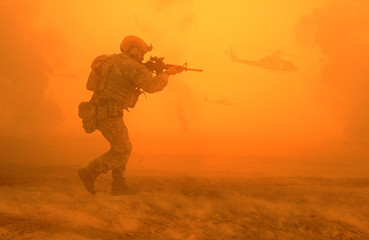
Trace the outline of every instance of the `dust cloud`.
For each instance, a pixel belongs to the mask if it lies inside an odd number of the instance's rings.
[[[0,22],[0,36],[1,40],[0,49],[1,54],[0,67],[0,105],[1,109],[0,130],[2,137],[6,136],[9,137],[29,135],[38,135],[49,132],[63,121],[63,115],[62,111],[49,89],[50,63],[63,61],[63,56],[52,56],[58,51],[52,51],[55,46],[59,48],[63,46],[52,31],[40,31],[32,25],[33,14],[37,14],[34,6],[38,2],[30,3],[24,3],[21,8],[16,1],[1,1],[0,15],[2,19]]]
[[[367,239],[369,235],[368,174],[369,114],[367,105],[369,85],[369,19],[367,15],[369,4],[365,0],[341,1],[325,0],[235,1],[192,0],[92,1],[45,1],[0,0],[0,195],[0,239],[7,239],[171,239],[175,240],[226,239]],[[129,186],[139,191],[135,196],[110,196],[111,174],[102,174],[95,182],[97,193],[93,196],[85,191],[75,171],[109,149],[109,144],[98,131],[89,135],[83,132],[77,110],[78,103],[89,99],[92,93],[85,88],[92,60],[100,54],[119,53],[119,44],[125,35],[136,35],[154,46],[152,56],[165,57],[165,63],[181,65],[187,61],[190,68],[202,68],[203,72],[186,72],[170,77],[170,82],[164,91],[141,97],[134,109],[124,115],[134,149],[127,165],[126,178]],[[285,55],[280,56],[298,67],[298,72],[282,74],[233,62],[229,55],[231,46],[240,58],[253,61],[264,58],[276,49],[307,58],[300,59]]]
[[[127,35],[136,35],[154,46],[152,56],[165,57],[166,63],[183,65],[186,61],[189,67],[205,69],[201,72],[187,72],[171,77],[168,87],[162,92],[141,97],[135,109],[124,115],[134,149],[130,167],[174,170],[183,164],[186,169],[249,170],[264,170],[270,167],[275,171],[296,173],[296,167],[302,170],[300,157],[309,158],[314,151],[319,162],[330,165],[325,159],[331,154],[330,145],[337,149],[349,144],[354,152],[357,144],[362,144],[360,151],[364,156],[368,130],[365,125],[369,117],[365,107],[367,84],[367,19],[363,1],[352,2],[346,8],[347,2],[325,4],[320,1],[269,1],[253,2],[231,1],[226,4],[219,2],[187,0],[168,1],[164,0],[148,0],[122,3],[118,1],[90,1],[89,5],[73,1],[53,2],[40,0],[25,4],[21,1],[2,1],[1,48],[3,55],[0,68],[0,101],[2,113],[1,126],[4,150],[3,161],[27,158],[27,152],[31,152],[28,162],[32,163],[41,158],[48,162],[85,163],[107,150],[108,144],[98,132],[88,135],[83,132],[77,112],[78,103],[89,99],[92,93],[85,89],[90,63],[98,55],[118,52],[121,39]],[[254,50],[260,48],[272,50],[278,49],[297,55],[308,55],[318,51],[323,58],[306,60],[281,56],[297,65],[300,71],[292,74],[277,74],[266,70],[233,63],[228,55],[231,45],[244,59],[257,60],[270,53]],[[15,134],[32,136],[24,141],[11,142],[7,136]],[[45,134],[43,141],[32,141],[37,134]],[[182,159],[175,165],[164,159]],[[316,88],[321,92],[316,99]],[[306,160],[305,167],[312,163]],[[319,83],[314,79],[319,76]],[[282,164],[286,171],[281,171]]]
[[[321,69],[320,80],[323,84],[324,88],[321,89],[322,100],[328,102],[337,114],[337,121],[342,121],[342,137],[340,145],[346,151],[359,151],[363,156],[368,156],[369,132],[368,121],[369,123],[369,112],[367,107],[369,100],[369,59],[369,19],[367,13],[369,6],[367,1],[355,0],[357,1],[332,1],[314,10],[309,14],[303,17],[297,27],[297,40],[300,45],[304,47],[316,48],[322,53],[321,62]]]
[[[186,49],[189,32],[196,24],[196,16],[192,0],[178,0],[174,1],[162,0],[151,0],[145,2],[148,7],[142,8],[135,13],[135,18],[137,26],[147,37],[149,39],[154,42],[154,48],[158,47],[165,50],[160,52],[161,56],[166,56],[165,61],[169,61],[170,64],[182,65],[187,57]],[[171,105],[172,110],[176,115],[177,120],[180,124],[182,130],[187,134],[190,130],[190,126],[189,122],[191,107],[187,105],[191,98],[192,94],[183,77],[179,76],[175,81],[171,81],[170,91],[172,91],[171,97],[167,99],[167,104]],[[171,18],[171,22],[167,20]]]

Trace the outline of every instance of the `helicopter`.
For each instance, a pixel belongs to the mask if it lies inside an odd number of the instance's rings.
[[[284,73],[289,72],[296,72],[299,68],[296,66],[291,62],[283,59],[280,55],[295,56],[295,55],[284,54],[283,55],[282,50],[268,51],[270,50],[264,50],[262,51],[267,51],[272,53],[272,54],[259,59],[258,61],[250,60],[246,60],[240,59],[234,55],[233,51],[231,48],[230,56],[233,61],[241,63],[248,65],[255,66],[269,70],[273,72],[280,72]]]

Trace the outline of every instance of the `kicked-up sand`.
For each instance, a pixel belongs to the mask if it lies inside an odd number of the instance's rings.
[[[140,171],[127,171],[127,181],[130,186],[138,190],[138,194],[127,196],[110,196],[111,174],[101,175],[96,182],[97,195],[91,195],[86,192],[78,178],[76,171],[80,166],[65,165],[43,166],[30,166],[2,164],[0,168],[0,239],[5,240],[27,239],[84,240],[104,239],[108,240],[121,239],[140,240],[147,239],[172,240],[263,239],[301,239],[305,240],[334,239],[350,240],[369,239],[369,178],[270,177],[257,177],[229,172],[225,173],[207,173]]]

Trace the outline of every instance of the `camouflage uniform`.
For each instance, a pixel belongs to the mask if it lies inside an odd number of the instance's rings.
[[[95,177],[112,169],[113,183],[124,180],[123,176],[128,158],[129,158],[132,148],[127,129],[123,121],[123,110],[133,106],[137,100],[137,89],[141,89],[146,92],[153,93],[162,90],[168,83],[168,73],[164,72],[155,76],[141,63],[124,54],[115,54],[109,56],[114,62],[107,76],[107,80],[103,91],[94,93],[91,100],[97,107],[96,120],[96,127],[110,143],[110,150],[98,158],[90,162],[87,168]]]

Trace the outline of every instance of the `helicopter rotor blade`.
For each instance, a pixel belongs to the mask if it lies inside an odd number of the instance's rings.
[[[306,56],[297,55],[293,54],[283,53],[283,50],[279,49],[273,50],[275,51],[260,48],[256,48],[257,50],[262,51],[273,53],[273,54],[286,56],[297,57],[306,58]]]

